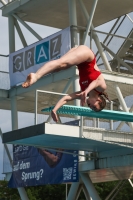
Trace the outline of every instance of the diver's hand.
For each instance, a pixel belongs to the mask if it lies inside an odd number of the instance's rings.
[[[57,122],[58,122],[58,118],[56,113],[53,109],[51,112],[51,115],[54,121]]]
[[[81,101],[81,106],[84,106],[86,102],[87,92],[85,91],[83,91],[78,94],[75,95],[78,97],[80,97]]]

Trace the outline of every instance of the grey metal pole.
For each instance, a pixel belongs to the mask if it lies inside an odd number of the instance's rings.
[[[129,111],[125,102],[123,98],[122,94],[118,85],[116,84],[114,84],[114,86],[117,98],[118,98],[122,107],[125,112],[129,112]],[[129,125],[132,131],[133,131],[133,123],[129,122],[128,123]]]
[[[14,25],[14,20],[12,16],[9,16],[8,20],[9,32],[9,52],[11,53],[15,51],[15,40]],[[18,129],[18,122],[17,107],[17,100],[16,96],[12,96],[11,99],[11,110],[12,126],[12,130],[14,130]],[[24,188],[18,188],[18,191],[22,200],[29,200],[28,197]]]
[[[67,200],[67,182],[66,184],[66,200]]]
[[[14,18],[11,16],[8,17],[8,22],[9,36],[9,52],[11,53],[15,51],[15,37],[14,22]]]
[[[35,94],[35,123],[34,123],[36,126],[37,122],[37,109],[38,97],[38,91],[36,89]]]
[[[97,47],[102,59],[104,64],[107,70],[108,69],[109,71],[113,71],[112,70],[107,59],[105,54],[99,41],[97,34],[94,32],[92,33],[93,37],[93,38],[95,42]],[[89,16],[87,11],[84,5],[82,0],[79,0],[80,5],[84,15],[87,21],[89,20]],[[93,31],[94,29],[94,27],[92,23],[91,28]]]
[[[93,200],[100,200],[100,198],[92,182],[91,181],[91,180],[88,175],[84,173],[80,173],[80,178],[81,176],[83,183],[84,181],[84,185],[85,185],[88,192]]]
[[[27,45],[27,43],[22,32],[20,27],[16,19],[15,18],[15,23],[16,29],[20,38],[23,45],[25,48]]]
[[[76,198],[77,193],[79,186],[79,184],[81,183],[77,182],[72,184],[70,189],[69,192],[67,200],[75,200]]]
[[[20,187],[22,188],[17,188],[19,193],[22,200],[29,200],[29,199],[25,190],[25,188]]]
[[[78,200],[79,198],[79,196],[83,188],[83,187],[80,183],[80,186],[79,186],[77,194],[75,200]]]
[[[102,43],[101,43],[105,50],[109,52],[113,57],[117,59],[119,63],[120,63],[124,66],[133,74],[133,69],[126,63],[121,59],[118,57],[120,56],[118,56],[114,53],[112,52],[114,51],[112,51],[106,46]]]
[[[69,22],[70,26],[73,25],[77,26],[77,20],[76,5],[76,0],[68,0],[69,12]],[[79,183],[73,183],[71,186],[68,196],[68,200],[75,200],[78,188],[79,187]],[[72,31],[71,39],[72,47],[73,47],[77,45],[78,45],[78,39],[77,32],[76,28],[73,30]],[[76,80],[73,81],[73,89],[74,93],[75,91],[79,91],[80,89],[79,84],[79,80],[76,76]],[[77,100],[75,100],[75,105],[78,105],[76,106],[80,105],[79,101]],[[74,75],[75,76],[76,74],[76,68],[75,66]]]
[[[76,0],[68,0],[69,10],[69,22],[70,26],[73,25],[77,26],[77,20],[76,5]],[[77,31],[75,28],[72,35],[72,47],[78,45],[78,38]],[[79,82],[79,80],[77,76],[76,78],[73,82],[73,88],[74,92],[77,91],[81,90],[80,89]],[[75,105],[79,106],[80,104],[79,100],[75,100]],[[76,71],[74,72],[76,75]],[[74,69],[76,70],[76,68]]]
[[[83,133],[83,116],[81,116],[80,119],[80,124],[79,137],[81,137],[82,139]],[[85,152],[83,151],[79,151],[80,156],[79,157],[79,161],[82,162],[80,161],[85,161]]]
[[[110,129],[113,130],[113,120],[110,120]],[[110,110],[113,110],[113,102],[111,100],[110,105]]]
[[[12,167],[13,162],[12,157],[11,157],[9,149],[7,144],[4,143],[4,147],[6,152],[11,165]],[[0,134],[2,140],[3,135],[1,130],[0,128]]]
[[[76,0],[68,0],[69,12],[69,24],[70,26],[73,25],[77,26],[77,19],[76,4]],[[72,42],[71,40],[72,46],[73,47],[77,45],[78,45],[77,29],[75,26],[72,30],[72,37],[71,38]]]
[[[89,194],[84,184],[83,187],[83,191],[86,198],[86,200],[92,200],[92,199]]]
[[[1,0],[0,2],[4,5],[8,4],[7,3],[5,0]]]
[[[113,194],[118,188],[121,184],[122,182],[123,181],[119,181],[117,185],[116,183],[116,185],[110,193],[106,198],[105,200],[109,200],[110,198]]]
[[[11,97],[11,111],[12,125],[12,130],[14,130],[18,129],[18,120],[17,107],[17,101],[16,96],[12,96],[14,97]]]
[[[120,130],[125,123],[125,122],[122,121],[118,126],[116,129],[116,130]],[[133,104],[129,111],[130,112],[132,112],[133,110]]]
[[[90,29],[92,22],[95,11],[97,4],[98,0],[94,0],[94,1],[91,12],[87,26],[87,28],[84,36],[83,43],[84,44],[86,44],[87,37],[90,30]]]
[[[18,122],[17,107],[17,100],[15,96],[14,96],[12,97],[11,98],[11,109],[12,123],[12,130],[14,130],[18,129]],[[17,188],[19,193],[22,200],[29,200],[25,190],[24,188]]]
[[[42,37],[35,32],[31,27],[20,18],[15,14],[12,14],[17,20],[31,32],[38,40],[42,40]]]

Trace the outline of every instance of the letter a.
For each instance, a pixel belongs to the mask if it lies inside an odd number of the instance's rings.
[[[39,61],[41,57],[45,57],[46,61],[47,59],[47,57],[44,50],[43,46],[42,45],[38,56],[37,62],[39,62]]]

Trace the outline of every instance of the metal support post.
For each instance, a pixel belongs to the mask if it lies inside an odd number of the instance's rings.
[[[7,3],[5,0],[0,0],[0,2],[4,5],[8,4]]]
[[[75,182],[77,183],[72,183],[71,188],[70,188],[67,200],[76,200],[76,197],[77,193],[80,183],[81,182]]]
[[[27,43],[22,32],[20,27],[19,24],[15,18],[15,26],[21,41],[24,47],[28,46],[27,45]]]
[[[90,30],[90,29],[92,22],[95,11],[98,0],[94,0],[94,1],[91,12],[87,26],[85,36],[84,34],[83,44],[86,44],[87,37]]]
[[[92,31],[90,31],[90,49],[92,49]]]
[[[68,0],[69,12],[69,22],[70,26],[73,25],[77,26],[77,19],[76,4],[76,0]],[[78,45],[77,29],[75,26],[72,30],[72,38],[71,36],[72,40],[72,47],[73,47],[77,45]]]
[[[118,85],[116,84],[114,84],[114,86],[116,93],[117,96],[123,109],[125,112],[129,112],[129,111],[123,98],[122,94]],[[129,125],[132,131],[133,131],[133,123],[130,122]]]
[[[80,131],[79,129],[80,133],[79,131],[79,137],[81,137],[82,139],[83,133],[83,116],[81,116],[80,119]],[[79,157],[79,161],[82,162],[80,161],[85,161],[85,152],[83,151],[79,151],[80,156]]]
[[[79,78],[77,76],[76,78],[73,82],[73,91],[75,92],[76,91],[80,91],[79,80]],[[74,101],[76,106],[80,106],[80,100],[77,99]],[[75,117],[78,119],[79,119],[79,117]]]
[[[108,200],[113,194],[115,192],[122,182],[123,181],[119,181],[118,183],[110,193],[106,198],[105,200]]]
[[[107,59],[105,54],[99,41],[97,34],[94,32],[93,33],[93,38],[95,42],[101,57],[106,68],[107,69],[110,71],[112,71],[112,70]],[[89,20],[89,16],[87,11],[84,5],[82,0],[79,0],[80,5],[84,15],[87,21]],[[92,23],[91,28],[93,32],[94,28],[93,24]]]
[[[97,128],[99,128],[99,118],[97,118]]]
[[[20,18],[15,14],[12,14],[18,21],[32,33],[38,40],[42,40],[42,37],[35,32],[31,27]]]
[[[126,15],[133,24],[133,21],[131,17],[127,14]]]
[[[11,16],[8,17],[8,22],[9,36],[9,52],[11,53],[15,51],[15,37],[14,22],[14,18]]]
[[[118,60],[119,64],[120,63],[125,67],[133,74],[133,69],[126,63],[121,59],[114,53],[112,52],[114,51],[112,51],[106,46],[102,43],[101,43],[105,50],[109,52],[114,58]]]
[[[111,200],[113,200],[122,188],[126,182],[126,180],[122,180],[120,187],[119,187],[115,193],[111,198]]]
[[[120,130],[125,123],[125,122],[122,121],[118,126],[116,129],[116,130]],[[133,110],[133,104],[129,111],[130,112],[132,112]]]
[[[67,200],[67,182],[66,184],[66,200]]]
[[[17,101],[16,96],[12,96],[14,97],[11,97],[11,112],[12,126],[12,130],[14,130],[18,129],[18,120],[17,107]]]
[[[83,186],[83,190],[86,200],[92,200],[84,184]]]
[[[129,178],[128,180],[129,182],[132,187],[133,187],[133,184],[131,180]]]
[[[15,39],[14,24],[14,18],[11,16],[10,15],[8,19],[9,33],[9,52],[11,53],[15,51]],[[14,97],[11,97],[11,110],[12,126],[12,130],[14,130],[18,129],[18,122],[17,107],[17,101],[16,96],[12,96]],[[26,192],[24,188],[18,188],[18,191],[22,200],[29,200],[27,196]]]
[[[113,120],[110,120],[110,129],[113,130]],[[113,110],[113,102],[111,100],[110,105],[110,110]]]
[[[35,94],[35,120],[34,124],[37,125],[37,110],[38,98],[38,91],[36,89]]]
[[[90,197],[94,200],[100,200],[100,198],[92,182],[91,181],[91,180],[88,175],[89,174],[81,173],[80,174],[80,178],[81,176],[83,183],[84,181],[84,185],[85,185],[87,190],[90,195]]]
[[[4,143],[4,147],[8,157],[9,161],[12,167],[13,162],[12,157],[11,157],[9,149],[7,144]],[[2,132],[0,128],[0,134],[2,140],[3,134],[2,136]]]
[[[19,193],[22,200],[29,200],[29,199],[25,190],[25,188],[17,188]]]
[[[79,198],[79,196],[82,190],[83,186],[82,187],[81,183],[78,189],[77,194],[75,200],[78,200]]]
[[[77,26],[77,20],[76,5],[76,0],[68,0],[69,8],[69,20],[70,26],[73,25]],[[72,37],[72,47],[78,45],[78,40],[77,31],[75,28],[74,31],[72,35],[73,39]],[[76,76],[76,78],[73,82],[73,89],[74,93],[75,91],[79,91],[80,89],[79,84],[79,80]],[[79,106],[80,105],[79,100],[75,100],[75,105]],[[76,72],[75,70],[74,74],[75,76]],[[76,68],[74,69],[76,70]]]
[[[12,130],[14,130],[18,129],[18,122],[17,107],[17,100],[15,96],[13,97],[11,97],[11,109],[12,123]],[[29,200],[27,196],[26,192],[24,188],[17,188],[19,193],[22,200]]]
[[[68,0],[69,10],[69,22],[70,26],[73,25],[77,26],[77,20],[76,5],[76,0]],[[76,196],[79,186],[79,182],[77,183],[73,183],[71,186],[68,196],[67,200],[73,200],[71,199],[75,200]],[[72,29],[71,42],[72,40],[72,47],[76,46],[77,44],[78,46],[78,41],[77,30],[75,27],[73,31]],[[73,81],[73,89],[74,93],[75,91],[79,91],[80,90],[79,85],[79,81],[77,77],[76,76],[76,80]],[[76,100],[75,103],[75,105],[79,105],[79,101]],[[76,69],[75,67],[74,76],[76,75]]]

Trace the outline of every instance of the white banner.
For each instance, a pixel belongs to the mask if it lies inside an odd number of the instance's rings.
[[[56,33],[40,41],[20,50],[10,54],[9,57],[9,65],[10,83],[11,87],[18,85],[25,81],[28,74],[32,72],[36,72],[43,64],[51,60],[57,59],[61,57],[63,55],[70,50],[71,46],[70,27],[67,28]]]

